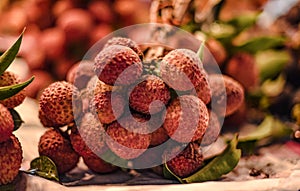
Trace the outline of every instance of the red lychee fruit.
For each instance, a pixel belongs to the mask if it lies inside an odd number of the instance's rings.
[[[0,105],[0,138],[0,143],[6,141],[12,134],[14,127],[14,122],[11,114],[7,108],[1,104]]]
[[[143,58],[143,54],[140,48],[136,42],[129,38],[119,37],[113,37],[112,39],[108,40],[108,42],[104,45],[104,49],[105,48],[112,45],[120,45],[125,46],[130,48],[136,52],[141,59]]]
[[[155,131],[151,133],[151,140],[150,144],[151,146],[155,146],[159,145],[163,143],[169,139],[169,137],[166,130],[162,127],[159,127],[159,128],[155,130]]]
[[[161,111],[169,101],[171,96],[170,97],[170,92],[168,87],[167,86],[160,78],[153,75],[147,75],[142,78],[142,82],[138,83],[137,85],[133,87],[132,91],[129,91],[129,104],[131,108],[139,112],[146,114],[153,114]],[[159,101],[159,103],[155,103],[155,101]]]
[[[18,174],[21,167],[22,159],[22,149],[21,145],[19,141],[15,135],[11,135],[8,140],[5,141],[0,143],[0,185],[8,184],[14,180]]]
[[[202,152],[200,146],[196,143],[189,143],[187,147],[176,156],[167,162],[168,167],[173,173],[179,177],[183,178],[193,174],[194,173],[203,166],[203,157]],[[181,148],[182,147],[176,147],[171,150],[167,150],[165,154],[164,153],[164,158],[168,160],[169,158],[173,156],[173,153],[179,152]]]
[[[38,149],[40,156],[46,156],[50,158],[56,164],[58,172],[60,173],[64,173],[69,171],[76,167],[77,164],[79,160],[79,156],[73,149],[71,144],[69,140],[64,137],[59,130],[55,129],[49,129],[41,136],[39,141],[38,148]]]
[[[212,93],[212,96],[214,100],[214,104],[216,104],[212,110],[217,113],[215,114],[222,115],[224,109],[226,109],[225,114],[225,116],[231,115],[241,107],[244,101],[244,90],[242,85],[238,82],[232,78],[228,76],[220,74],[214,74],[209,76],[209,81]],[[222,108],[225,106],[226,108]]]
[[[40,108],[45,115],[47,116],[48,120],[52,122],[56,126],[62,126],[66,125],[70,123],[74,120],[74,115],[79,114],[81,110],[82,105],[81,100],[78,99],[79,93],[76,87],[69,83],[64,81],[59,81],[53,83],[46,88],[43,92],[39,100]]]
[[[107,148],[105,142],[105,135],[106,133],[104,128],[97,118],[91,113],[86,113],[81,120],[79,128],[75,126],[77,125],[73,125],[71,131],[70,137],[71,143],[75,151],[81,156],[86,156],[93,152],[98,155],[102,154]]]
[[[216,141],[219,135],[221,130],[221,126],[217,115],[214,112],[210,111],[209,112],[209,121],[208,128],[207,128],[203,137],[200,141],[201,145],[209,145]]]
[[[110,173],[115,171],[119,168],[118,167],[111,164],[105,161],[98,156],[93,153],[89,153],[89,154],[84,156],[83,158],[84,162],[88,167],[91,170],[97,173]]]
[[[252,55],[245,53],[241,53],[234,55],[229,61],[225,69],[226,74],[230,76],[243,85],[244,89],[248,91],[258,86],[259,80],[259,72],[256,64],[255,63],[255,59]]]
[[[65,32],[67,40],[67,42],[77,42],[86,38],[91,30],[92,30],[93,24],[93,19],[90,13],[89,12],[82,9],[74,8],[75,9],[71,9],[67,10],[61,14],[59,16],[56,22],[57,26],[61,28]]]
[[[127,116],[118,120],[118,121],[114,122],[107,127],[107,135],[106,142],[108,146],[115,154],[124,159],[133,159],[144,153],[149,146],[151,141],[151,136],[148,132],[149,128],[146,124],[147,119],[141,117],[135,116],[133,121],[131,117]]]
[[[167,109],[165,120],[163,126],[166,130],[168,134],[173,140],[186,143],[192,141],[202,138],[208,126],[209,116],[207,108],[203,101],[196,97],[191,95],[185,95],[178,97],[171,102]]]
[[[125,46],[117,45],[110,45],[102,50],[96,57],[94,67],[97,75],[100,80],[107,84],[112,85],[128,85],[134,83],[141,76],[143,68],[142,63],[138,55],[130,48]]]
[[[101,123],[108,124],[114,121],[120,117],[123,114],[124,110],[125,103],[124,99],[120,94],[109,91],[105,92],[102,92],[95,95],[91,101],[90,109],[97,114],[99,119]]]
[[[0,103],[4,105],[5,107],[9,108],[13,108],[21,104],[24,100],[26,96],[25,94],[25,90],[21,90],[20,92],[13,96],[3,100],[0,100]],[[0,77],[0,87],[13,85],[18,84],[21,82],[21,81],[17,75],[11,72],[7,71],[5,71]]]
[[[165,56],[160,64],[160,74],[165,83],[167,84],[172,88],[179,91],[186,91],[198,86],[205,87],[201,90],[203,95],[210,94],[209,90],[209,86],[207,78],[207,74],[204,69],[202,63],[196,53],[190,50],[186,49],[176,49],[171,51]]]

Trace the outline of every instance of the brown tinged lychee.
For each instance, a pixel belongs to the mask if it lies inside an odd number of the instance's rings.
[[[131,108],[139,112],[146,114],[153,114],[161,111],[169,101],[171,97],[170,92],[168,87],[160,78],[153,75],[147,75],[142,78],[142,79],[140,83],[139,83],[129,90],[129,104]],[[155,101],[159,101],[156,104]]]
[[[181,147],[176,147],[170,150],[167,150],[163,156],[164,158],[163,157],[164,160],[168,160],[166,163],[169,169],[177,176],[181,178],[183,178],[193,174],[194,173],[203,166],[203,155],[200,146],[196,143],[189,143],[185,149],[181,151],[181,152],[180,151]],[[176,152],[180,152],[179,154],[170,160],[170,157],[173,157],[174,153],[178,153]]]
[[[212,98],[213,96],[215,106],[211,109],[218,115],[223,115],[223,111],[225,110],[225,116],[228,116],[232,114],[239,109],[242,105],[244,101],[244,90],[241,84],[232,78],[228,76],[220,74],[213,74],[209,76],[209,81],[212,93]],[[227,107],[225,108],[222,107]]]
[[[40,108],[47,117],[49,121],[56,126],[62,126],[66,125],[70,123],[74,120],[74,116],[80,113],[82,105],[81,100],[77,98],[79,97],[79,93],[76,87],[69,83],[64,81],[59,81],[53,83],[46,88],[43,92],[39,100]]]
[[[163,59],[160,65],[160,74],[164,82],[174,89],[180,91],[185,91],[190,90],[198,86],[202,87],[201,94],[205,97],[209,98],[210,96],[209,86],[207,78],[207,74],[204,69],[202,63],[196,53],[190,50],[186,49],[176,49],[169,52]]]
[[[26,96],[25,93],[25,89],[24,89],[20,91],[20,92],[13,96],[3,100],[0,100],[0,103],[4,105],[5,107],[9,108],[13,108],[21,104],[24,100]],[[13,85],[18,84],[21,82],[20,78],[15,74],[14,73],[9,71],[5,71],[0,77],[0,87]]]
[[[78,62],[71,67],[68,72],[66,76],[66,80],[71,83],[73,84],[80,90],[87,87],[87,84],[94,74],[93,66],[93,62],[87,60],[83,60],[79,62]]]
[[[104,49],[105,48],[112,45],[120,45],[125,46],[130,48],[136,52],[141,59],[143,58],[143,54],[140,48],[137,44],[136,42],[129,38],[121,37],[113,37],[112,39],[108,40],[108,42],[104,45]]]
[[[13,181],[16,177],[18,174],[21,167],[22,159],[22,149],[21,145],[19,141],[15,135],[11,135],[7,141],[0,143],[0,185],[4,185],[9,183]]]
[[[155,130],[155,131],[151,133],[151,140],[150,144],[151,146],[155,146],[159,145],[163,143],[169,139],[169,137],[166,130],[162,127],[159,127],[159,128]]]
[[[107,135],[106,142],[108,146],[115,154],[124,159],[132,159],[136,158],[146,151],[150,144],[151,140],[151,136],[149,133],[145,133],[149,130],[145,122],[148,120],[141,117],[135,116],[133,121],[131,117],[127,116],[118,120],[118,121],[114,122],[107,127]]]
[[[58,172],[60,173],[64,173],[69,171],[76,167],[77,164],[79,160],[79,156],[73,149],[71,144],[69,140],[63,136],[59,130],[55,129],[49,129],[41,136],[39,142],[38,147],[38,151],[41,157],[42,156],[46,156],[53,160],[57,167]]]
[[[255,60],[253,56],[249,54],[245,53],[238,53],[231,58],[226,66],[226,71],[225,69],[226,74],[230,76],[243,85],[244,89],[248,91],[258,86],[259,80],[259,73],[256,63],[255,65]]]
[[[110,45],[102,50],[96,57],[94,67],[96,74],[100,80],[107,84],[112,85],[128,85],[134,83],[141,76],[143,69],[142,63],[138,55],[130,48],[125,46],[117,45]]]
[[[197,97],[190,95],[184,95],[178,97],[172,101],[169,105],[167,109],[165,120],[163,126],[166,130],[168,134],[172,139],[176,141],[185,143],[197,140],[202,138],[208,126],[209,116],[207,108],[203,101]]]
[[[11,114],[7,108],[1,104],[0,105],[0,138],[0,143],[5,141],[9,139],[9,138],[12,134],[14,127],[14,122]]]
[[[221,126],[217,115],[214,112],[210,111],[209,112],[209,121],[208,128],[206,130],[204,135],[202,139],[199,140],[199,143],[204,146],[210,145],[211,144],[216,141],[219,135],[221,130]]]
[[[105,130],[101,123],[99,121],[96,116],[95,116],[91,113],[86,113],[81,120],[79,127],[77,127],[74,123],[71,129],[70,140],[72,145],[74,149],[79,155],[84,157],[89,155],[93,152],[97,155],[99,155],[106,151],[107,148],[105,142]]]
[[[90,105],[90,109],[93,113],[97,114],[99,119],[101,123],[108,124],[114,121],[120,117],[123,114],[124,110],[125,103],[124,98],[120,94],[109,91],[105,91],[107,92],[102,92],[95,95],[91,101]]]
[[[86,155],[83,157],[84,164],[85,163],[89,169],[97,173],[102,173],[100,174],[106,173],[110,173],[115,171],[118,170],[118,167],[111,164],[105,161],[98,156],[93,153],[90,153]]]

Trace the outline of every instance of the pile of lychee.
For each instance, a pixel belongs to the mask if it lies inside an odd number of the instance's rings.
[[[161,161],[158,165],[165,163],[172,172],[180,177],[186,177],[194,173],[204,165],[202,147],[209,145],[217,139],[221,129],[220,119],[232,114],[242,105],[244,97],[244,91],[241,85],[232,78],[219,74],[208,75],[199,57],[194,51],[186,49],[175,49],[167,52],[161,58],[154,58],[153,62],[143,63],[144,57],[140,46],[130,38],[114,37],[108,41],[95,57],[93,61],[86,60],[68,75],[68,82],[64,81],[55,82],[45,89],[40,98],[39,118],[45,127],[52,127],[41,138],[39,144],[39,153],[53,159],[60,173],[68,172],[77,165],[80,155],[88,167],[93,171],[99,173],[107,173],[116,170],[118,165],[102,157],[110,152],[116,157],[128,162],[128,168],[135,168],[135,162],[142,163],[151,160]],[[163,148],[161,155],[154,155],[150,153],[151,149],[159,146]],[[222,101],[225,105],[222,112]],[[212,99],[215,103],[213,108]],[[148,70],[153,67],[157,69]]]
[[[20,143],[17,137],[13,133],[15,126],[14,122],[14,118],[11,112],[12,109],[19,105],[24,101],[25,97],[25,90],[21,90],[20,92],[11,97],[1,100],[0,101],[0,185],[7,184],[11,182],[17,177],[22,161],[22,148]],[[0,87],[15,85],[20,83],[20,79],[15,73],[8,71],[4,71],[0,77]]]

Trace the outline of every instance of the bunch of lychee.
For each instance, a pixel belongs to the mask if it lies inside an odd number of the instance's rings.
[[[203,158],[202,147],[212,144],[218,137],[222,126],[218,119],[232,114],[242,105],[244,97],[244,91],[241,85],[232,78],[218,74],[209,75],[204,68],[200,59],[196,53],[187,49],[175,49],[168,52],[161,58],[155,58],[156,72],[149,71],[149,66],[143,65],[143,52],[138,44],[131,39],[120,37],[114,37],[105,44],[103,49],[99,51],[93,62],[85,62],[76,69],[72,69],[72,81],[73,85],[69,82],[57,82],[46,88],[40,99],[40,118],[44,126],[55,127],[41,137],[39,148],[39,154],[49,156],[57,164],[60,172],[66,172],[78,162],[78,155],[82,156],[88,167],[97,172],[104,173],[113,171],[117,168],[109,161],[105,161],[100,158],[106,153],[110,152],[120,159],[128,161],[128,167],[134,168],[134,162],[146,162],[154,157],[159,158],[160,164],[167,163],[170,170],[180,177],[185,177],[194,173],[203,166]],[[148,152],[153,148],[161,146],[165,150],[159,155],[154,155]],[[71,133],[64,133],[58,128],[67,125],[71,128]],[[82,78],[85,74],[89,78]],[[213,108],[212,99],[215,103]]]
[[[22,161],[22,148],[20,143],[17,137],[13,133],[15,125],[13,116],[11,112],[12,109],[19,105],[24,101],[25,97],[25,90],[21,90],[20,92],[11,97],[1,100],[0,101],[0,185],[8,184],[14,180],[18,174]],[[12,72],[8,71],[4,71],[0,77],[0,87],[9,86],[15,85],[20,83],[20,80],[18,76]]]

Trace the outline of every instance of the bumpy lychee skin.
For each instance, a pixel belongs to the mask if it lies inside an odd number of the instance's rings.
[[[1,104],[0,105],[0,138],[0,143],[5,141],[9,139],[9,138],[12,134],[12,132],[14,128],[14,122],[11,114],[7,108]]]
[[[83,117],[79,127],[77,129],[76,125],[73,125],[71,130],[70,139],[72,145],[74,149],[79,155],[83,156],[83,157],[88,155],[92,152],[93,152],[97,155],[99,155],[106,151],[107,148],[105,142],[105,132],[104,128],[97,118],[93,114],[89,113],[86,113]]]
[[[46,156],[53,160],[57,167],[59,173],[64,173],[69,171],[73,169],[77,164],[79,160],[79,155],[74,151],[70,142],[70,141],[63,137],[59,130],[55,129],[49,129],[41,136],[39,141],[38,148],[38,149],[40,156]]]
[[[216,105],[213,109],[214,111],[215,112],[219,115],[223,113],[224,108],[220,108],[225,105],[226,107],[225,116],[228,116],[232,114],[239,109],[242,105],[244,101],[244,90],[242,85],[238,82],[232,78],[228,76],[220,74],[214,74],[209,76],[209,81],[212,93],[212,96]],[[221,104],[225,102],[227,103],[223,104]]]
[[[133,83],[141,76],[143,68],[142,63],[138,55],[130,48],[125,46],[117,45],[111,45],[102,50],[96,57],[94,67],[96,74],[100,80],[107,84],[112,85],[128,85]]]
[[[203,163],[203,157],[201,149],[197,143],[189,143],[188,146],[175,157],[168,161],[167,160],[167,165],[170,170],[176,175],[179,177],[183,178],[188,176],[194,173],[200,168],[202,167]],[[166,150],[168,151],[164,154],[165,159],[168,159],[171,155],[172,157],[172,153],[175,153],[179,151],[180,147],[176,147],[171,150],[171,151]]]
[[[209,116],[207,108],[203,101],[196,97],[191,95],[183,95],[173,100],[168,107],[165,119],[163,126],[166,130],[168,134],[172,139],[176,141],[185,143],[197,140],[202,138],[208,126]]]
[[[0,185],[8,184],[14,180],[18,174],[22,161],[22,150],[21,145],[18,139],[13,135],[11,135],[9,139],[4,142],[0,143]]]
[[[90,110],[97,114],[99,119],[101,123],[108,124],[114,121],[120,117],[123,114],[125,102],[123,98],[120,94],[107,91],[108,92],[97,93],[91,101]]]
[[[112,39],[108,40],[108,42],[104,45],[104,49],[105,48],[112,45],[120,45],[128,47],[135,51],[141,59],[143,58],[143,54],[140,48],[137,44],[136,42],[131,39],[122,37],[113,37]]]
[[[106,173],[110,173],[115,171],[119,168],[118,167],[113,165],[109,163],[108,163],[93,153],[86,154],[83,158],[84,163],[88,166],[89,169],[97,173],[102,173],[100,174]]]
[[[169,89],[165,83],[159,78],[153,75],[147,75],[143,77],[142,82],[133,87],[132,91],[129,90],[129,103],[130,107],[139,112],[146,114],[153,114],[161,111],[164,107],[169,102],[170,98],[170,93]],[[161,103],[156,103],[153,101],[158,101]]]
[[[172,88],[176,90],[182,91],[186,91],[198,86],[206,87],[206,88],[202,90],[204,94],[209,94],[209,86],[206,73],[201,62],[196,53],[190,50],[186,49],[176,49],[169,52],[163,59],[160,65],[160,70],[162,79]]]
[[[76,87],[69,83],[64,81],[59,81],[53,83],[46,88],[43,92],[40,98],[39,105],[40,103],[40,108],[45,115],[47,116],[48,120],[52,122],[56,126],[62,126],[66,125],[70,123],[74,120],[74,116],[73,111],[74,110],[76,114],[80,113],[82,105],[81,100],[78,99],[79,92]],[[77,104],[73,104],[72,101],[75,103]]]
[[[209,121],[208,128],[207,128],[203,137],[200,141],[201,145],[205,145],[203,146],[209,145],[216,141],[218,137],[221,130],[221,126],[217,115],[214,112],[210,111],[209,112]]]
[[[151,140],[150,144],[151,146],[155,146],[159,145],[163,143],[169,139],[169,137],[166,131],[163,127],[159,127],[159,128],[155,130],[155,131],[151,133]]]
[[[114,122],[108,126],[107,131],[108,137],[106,138],[106,142],[108,146],[115,154],[124,159],[133,159],[137,157],[146,151],[150,144],[151,139],[151,135],[144,132],[148,131],[147,127],[144,122],[148,120],[135,116],[135,121],[139,122],[137,127],[131,118],[127,117],[122,118],[118,121]]]
[[[0,103],[4,105],[5,107],[9,108],[13,108],[21,104],[24,100],[26,96],[25,94],[25,90],[21,90],[20,92],[13,96],[9,98],[2,100],[0,100]],[[21,81],[17,75],[9,71],[5,71],[0,77],[0,87],[13,85],[18,84],[21,82]]]

